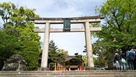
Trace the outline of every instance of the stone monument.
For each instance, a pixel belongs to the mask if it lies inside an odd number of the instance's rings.
[[[21,55],[16,54],[12,56],[4,62],[4,67],[3,65],[2,71],[22,71],[27,70],[26,64],[28,64],[26,62]]]

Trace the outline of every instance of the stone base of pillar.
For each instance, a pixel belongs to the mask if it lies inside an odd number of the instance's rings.
[[[37,70],[42,71],[49,71],[49,68],[40,68]]]
[[[94,67],[87,67],[87,70],[96,70],[96,68]]]

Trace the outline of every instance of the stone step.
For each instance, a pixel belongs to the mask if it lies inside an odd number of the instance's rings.
[[[5,75],[1,75],[0,77],[136,77],[136,75],[82,75],[84,76],[80,75],[60,75],[62,76],[54,75],[47,76],[43,75],[13,75],[9,76]]]
[[[77,72],[82,73],[80,72],[87,73],[104,73],[102,72],[106,73],[108,72],[108,73],[112,72],[110,73],[115,72],[122,72],[119,70],[98,70],[90,71],[92,70],[88,71],[0,71],[0,73],[15,73],[19,72],[24,73],[79,73]],[[136,70],[128,70],[125,72],[136,72]]]
[[[11,76],[7,75],[0,75],[0,77],[136,77],[136,75],[60,75],[62,76],[54,75],[47,76],[43,75],[9,75]]]
[[[106,70],[102,71],[94,70],[92,71],[0,71],[0,77],[136,77],[136,71],[128,70],[126,72],[122,72],[118,70]]]
[[[124,72],[47,72],[49,73],[45,72],[0,72],[0,74],[42,74],[55,75],[62,75],[66,74],[64,75],[69,74],[73,75],[78,73],[79,74],[122,74],[123,73],[124,75]],[[133,74],[134,73],[135,75],[135,71],[133,72],[125,72],[125,74]]]

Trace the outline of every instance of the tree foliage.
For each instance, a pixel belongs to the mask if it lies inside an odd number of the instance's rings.
[[[128,47],[132,46],[136,46],[136,35],[135,37],[136,29],[135,31],[136,26],[135,21],[136,23],[136,0],[108,0],[100,7],[96,9],[98,9],[98,13],[105,16],[105,23],[101,25],[102,27],[102,31],[97,34],[99,38],[97,42],[94,44],[94,48],[97,53],[101,53],[98,55],[102,54],[104,59],[106,60],[110,59],[111,60],[113,53],[118,51],[118,53],[120,49],[121,50],[124,52],[126,52],[128,48]],[[101,57],[100,58],[101,60]]]
[[[65,59],[68,54],[68,51],[66,51],[63,49],[58,49],[58,47],[56,46],[54,41],[52,39],[49,44],[49,57],[53,62],[50,63],[50,68],[55,67],[55,63],[57,62],[63,64],[65,63]]]
[[[0,69],[1,69],[5,60],[11,56],[8,55],[12,55],[16,53],[15,48],[16,50],[19,46],[17,42],[16,43],[17,38],[13,36],[7,35],[7,34],[4,30],[0,29],[0,56],[1,54],[0,59]]]
[[[75,53],[75,58],[74,56],[75,62],[74,60],[75,64],[81,65],[82,61],[83,63],[82,55],[80,55],[77,53]]]
[[[28,64],[28,69],[33,70],[31,69],[36,69],[38,66],[38,59],[39,55],[38,57],[40,50],[41,52],[40,47],[40,41],[39,43],[40,36],[39,38],[38,33],[34,33],[33,28],[34,30],[34,25],[30,20],[31,17],[35,17],[39,16],[34,13],[35,9],[31,9],[25,8],[22,6],[21,6],[17,8],[13,3],[9,2],[5,2],[0,4],[0,15],[4,23],[3,26],[4,27],[3,30],[5,31],[7,35],[15,37],[13,38],[9,38],[10,40],[14,40],[12,39],[16,38],[16,40],[13,44],[12,42],[14,50],[13,48],[13,50],[9,49],[6,48],[5,50],[7,50],[9,52],[17,51],[16,52],[15,54],[21,54],[27,62]],[[16,44],[16,42],[19,46],[18,47],[15,45],[14,44]],[[13,55],[11,54],[7,55],[9,56]],[[4,52],[5,54],[6,52],[4,51]]]
[[[88,61],[87,56],[83,56],[83,60],[84,62],[85,68],[88,67]]]

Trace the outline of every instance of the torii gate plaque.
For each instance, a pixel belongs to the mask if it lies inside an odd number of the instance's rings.
[[[63,21],[63,31],[66,32],[66,31],[70,32],[71,24],[71,23],[69,18],[64,18]]]
[[[91,36],[90,31],[92,32],[97,31],[101,31],[101,27],[93,27],[92,28],[91,23],[98,23],[102,20],[101,19],[105,18],[102,16],[90,16],[86,17],[81,17],[65,18],[33,18],[30,20],[34,21],[35,24],[46,24],[45,28],[41,29],[34,29],[35,32],[44,33],[44,44],[42,54],[41,69],[45,70],[49,67],[47,67],[48,63],[47,65],[48,61],[48,56],[49,40],[50,32],[68,32],[66,31],[71,32],[85,32],[85,36],[86,46],[87,52],[88,64],[88,68],[90,69],[94,68],[93,53],[91,41]],[[50,28],[50,25],[53,24],[62,24],[64,23],[64,19],[70,19],[70,22],[71,24],[76,23],[82,23],[84,24],[84,28],[62,28],[64,29],[58,28]],[[69,22],[69,20],[66,20],[66,22]]]

